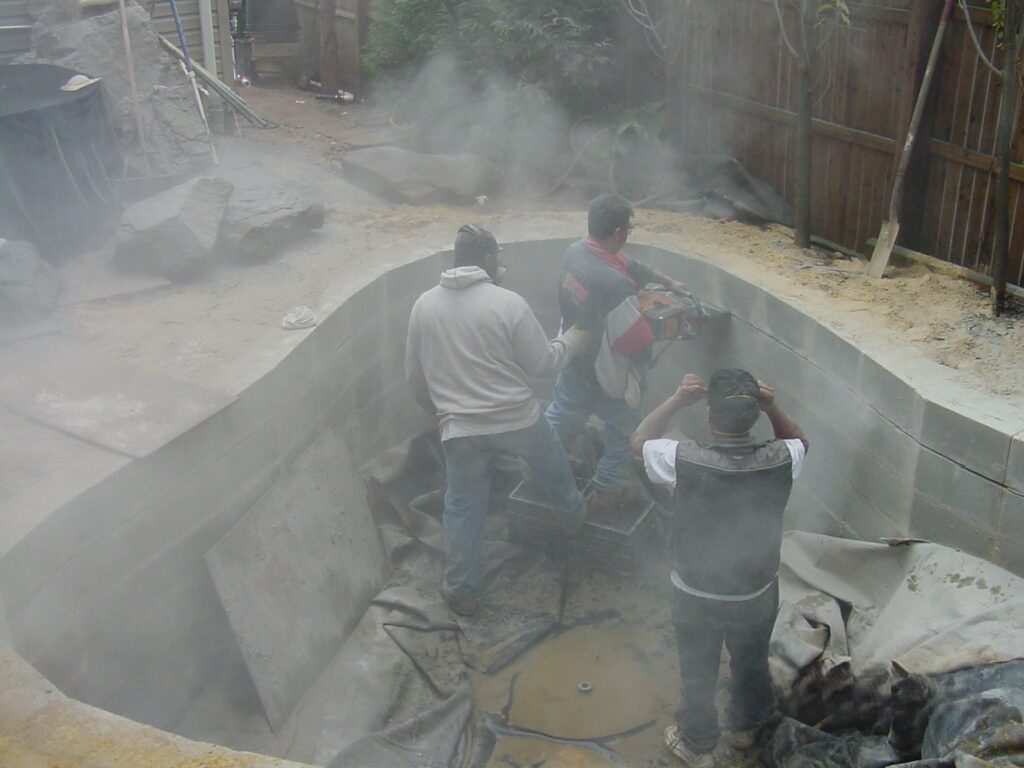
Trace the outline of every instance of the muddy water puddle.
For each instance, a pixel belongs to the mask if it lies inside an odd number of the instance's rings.
[[[492,714],[509,728],[501,731],[489,766],[508,768],[543,766],[642,766],[669,765],[662,746],[662,730],[672,720],[678,684],[677,657],[668,617],[667,600],[649,585],[603,574],[575,572],[568,585],[561,628],[494,675],[472,674],[476,710]]]

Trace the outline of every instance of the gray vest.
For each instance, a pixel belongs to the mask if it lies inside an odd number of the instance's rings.
[[[716,445],[708,447],[689,440],[680,440],[676,462],[677,484],[675,493],[672,540],[675,571],[686,585],[697,590],[718,595],[744,595],[756,592],[773,580],[779,568],[783,516],[792,486],[792,457],[783,440],[757,443],[745,438],[724,438]]]

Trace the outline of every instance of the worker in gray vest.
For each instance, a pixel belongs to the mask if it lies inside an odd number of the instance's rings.
[[[675,723],[664,731],[667,749],[691,768],[712,768],[720,730],[714,702],[722,644],[730,650],[731,693],[727,727],[735,750],[751,749],[764,735],[775,713],[768,659],[769,642],[778,607],[777,581],[785,506],[810,444],[798,425],[777,404],[774,391],[743,370],[717,370],[706,387],[699,376],[687,373],[675,393],[648,415],[634,433],[630,444],[635,454],[643,457],[647,478],[671,491],[673,615],[678,649],[681,683]],[[708,421],[714,442],[707,446],[691,440],[664,438],[675,413],[707,397]],[[775,439],[761,442],[750,434],[762,411],[773,427]]]

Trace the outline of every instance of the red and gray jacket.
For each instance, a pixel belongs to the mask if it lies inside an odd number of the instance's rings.
[[[652,278],[653,270],[647,264],[620,254],[609,254],[590,238],[573,243],[563,256],[559,295],[563,329],[576,325],[589,333],[591,340],[586,353],[574,358],[570,366],[588,380],[600,384],[607,394],[614,397],[624,397],[627,374],[630,369],[641,370],[649,359],[654,335],[648,322],[639,311],[636,295]]]

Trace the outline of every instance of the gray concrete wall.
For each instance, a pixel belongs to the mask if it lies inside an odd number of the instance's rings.
[[[778,389],[780,403],[801,423],[813,446],[788,510],[788,527],[854,538],[920,537],[967,551],[1024,574],[1024,455],[1021,444],[1024,418],[1001,400],[950,383],[949,371],[936,363],[902,360],[882,348],[867,350],[845,340],[782,300],[750,283],[704,262],[653,248],[637,248],[635,255],[684,278],[703,300],[729,309],[734,316],[723,332],[680,345],[665,356],[652,377],[649,406],[671,393],[682,371],[692,370],[707,376],[719,367],[744,367]],[[701,434],[703,413],[688,414],[689,429]]]
[[[400,267],[356,290],[273,369],[238,394],[237,400],[152,455],[130,462],[51,514],[0,559],[0,574],[8,628],[17,650],[69,695],[151,724],[171,728],[207,679],[222,667],[242,662],[202,557],[260,498],[279,475],[329,423],[336,426],[357,466],[400,440],[431,427],[431,421],[407,396],[401,371],[408,313],[417,295],[434,283],[450,256],[441,254]],[[761,289],[698,259],[641,247],[635,253],[685,280],[705,300],[732,310],[735,316],[724,330],[672,348],[652,374],[650,401],[665,396],[687,369],[707,375],[721,366],[743,366],[779,388],[780,400],[806,428],[813,445],[805,472],[797,484],[789,513],[791,527],[861,538],[914,535],[957,546],[1024,574],[1024,420],[1003,413],[1000,402],[944,385],[929,365],[887,359],[883,351],[864,352]],[[551,333],[557,328],[556,275],[564,241],[507,246],[503,258],[510,268],[508,286],[523,293]],[[689,428],[700,434],[702,416],[697,408],[686,417]]]

